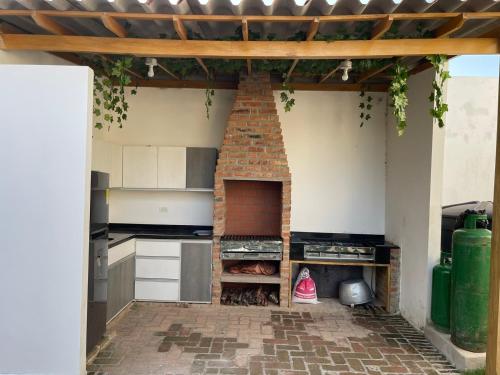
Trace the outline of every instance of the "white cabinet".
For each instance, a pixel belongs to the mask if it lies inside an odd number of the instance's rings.
[[[158,188],[165,188],[184,189],[186,186],[186,147],[158,147]]]
[[[122,152],[123,146],[116,144],[111,144],[110,151],[111,162],[110,165],[110,188],[122,188],[122,175],[123,157]]]
[[[135,296],[136,300],[171,301],[179,301],[180,274],[181,270],[180,258],[181,254],[181,240],[138,239],[136,242],[136,267]]]
[[[109,186],[111,188],[118,188],[122,187],[122,146],[117,144],[111,143],[98,139],[94,138],[92,142],[92,170],[108,173],[110,175]]]
[[[158,181],[157,178],[158,154],[158,148],[149,146],[123,146],[123,188],[157,188]]]

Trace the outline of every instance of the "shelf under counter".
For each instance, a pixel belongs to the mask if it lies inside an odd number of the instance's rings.
[[[236,283],[262,284],[281,284],[281,279],[280,274],[275,274],[267,276],[265,275],[240,274],[234,274],[224,271],[221,276],[221,282]]]

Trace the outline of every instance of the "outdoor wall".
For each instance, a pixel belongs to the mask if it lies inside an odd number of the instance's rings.
[[[449,80],[447,97],[449,108],[449,112],[446,119],[444,165],[443,198],[443,205],[453,204],[470,201],[493,201],[493,196],[497,122],[498,84],[498,77],[454,77]]]
[[[359,93],[335,92],[302,92],[295,93],[296,104],[290,113],[284,113],[279,97],[279,92],[275,92],[292,178],[292,208],[291,229],[297,231],[384,233],[385,185],[385,94],[377,94],[371,120],[363,128],[359,128]],[[227,90],[217,90],[207,121],[204,104],[204,90],[139,88],[137,96],[129,96],[130,107],[129,118],[123,129],[94,130],[94,137],[121,144],[220,147],[229,112],[232,104],[234,92]],[[151,194],[133,191],[112,191],[110,195],[110,219],[114,222],[129,222],[175,224],[186,224],[186,218],[197,224],[212,225],[211,206],[214,198],[209,194],[182,193],[183,201],[179,201],[180,193],[160,192]],[[185,215],[167,215],[159,212],[159,206],[165,206],[168,201],[175,205],[177,212],[185,211]]]
[[[49,53],[42,52],[20,51],[4,51],[0,50],[0,64],[20,64],[43,65],[74,65],[74,64]]]
[[[0,186],[2,248],[1,255],[0,290],[3,306],[0,310],[0,374],[85,375],[85,361],[88,252],[90,163],[92,80],[92,72],[86,67],[11,65],[0,65],[0,128],[2,143],[0,150],[0,168],[3,177]]]
[[[444,130],[434,125],[429,114],[429,103],[428,98],[434,73],[432,69],[413,76],[409,79],[409,104],[407,112],[408,127],[404,136],[398,137],[395,127],[394,115],[388,113],[387,143],[386,238],[401,247],[401,295],[400,308],[403,316],[418,328],[424,328],[430,308],[431,272],[433,267],[439,259],[440,247],[441,203],[444,138]]]

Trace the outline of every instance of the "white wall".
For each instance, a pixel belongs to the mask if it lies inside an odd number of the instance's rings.
[[[417,327],[421,328],[425,326],[430,306],[431,272],[439,258],[440,246],[441,208],[444,131],[433,124],[429,112],[428,92],[430,92],[434,70],[429,70],[410,77],[409,85],[408,127],[404,136],[398,137],[395,127],[395,122],[392,113],[388,117],[387,143],[386,238],[400,246],[402,251],[400,308],[404,317]]]
[[[291,230],[299,231],[384,234],[385,196],[385,126],[386,94],[374,94],[374,106],[371,114],[373,118],[361,128],[358,106],[360,102],[359,92],[310,92],[302,91],[295,94],[296,104],[290,112],[285,113],[279,99],[279,92],[275,95],[284,136],[284,141],[292,176],[292,199]]]
[[[447,100],[449,107],[449,112],[446,119],[446,126],[444,168],[443,203],[444,205],[477,200],[493,200],[494,175],[497,125],[498,77],[455,77],[449,80]]]
[[[289,114],[284,112],[276,91],[276,100],[283,129],[285,145],[292,174],[292,231],[309,231],[373,233],[384,234],[385,183],[385,94],[376,94],[376,103],[373,110],[373,119],[362,128],[359,127],[359,94],[335,92],[296,92],[296,105]],[[121,144],[220,147],[233,101],[234,91],[217,90],[211,110],[210,120],[206,119],[204,103],[205,90],[139,88],[138,96],[129,96],[130,107],[129,118],[122,129],[94,130],[94,137]],[[168,224],[185,224],[187,219],[199,224],[212,225],[212,215],[206,211],[212,207],[213,196],[187,193],[184,197],[191,197],[180,202],[180,193],[160,192],[156,193],[122,192],[112,191],[110,195],[110,220],[114,222]],[[168,212],[189,212],[189,215],[167,215],[160,212],[160,207],[168,205]]]
[[[77,375],[85,373],[85,361],[89,206],[92,73],[88,68],[20,65],[0,65],[0,130],[3,142],[0,148],[0,169],[2,173],[0,193],[2,248],[1,254],[0,291],[3,306],[0,310],[0,374],[46,374]]]
[[[71,63],[54,55],[47,53],[43,52],[21,51],[4,51],[0,50],[0,64],[20,64],[43,65],[75,65]]]

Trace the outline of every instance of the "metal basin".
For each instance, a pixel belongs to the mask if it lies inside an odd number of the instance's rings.
[[[374,297],[373,293],[368,285],[365,281],[361,279],[351,280],[345,281],[340,284],[339,291],[339,299],[341,304],[351,306],[362,304],[369,303],[373,301]]]

